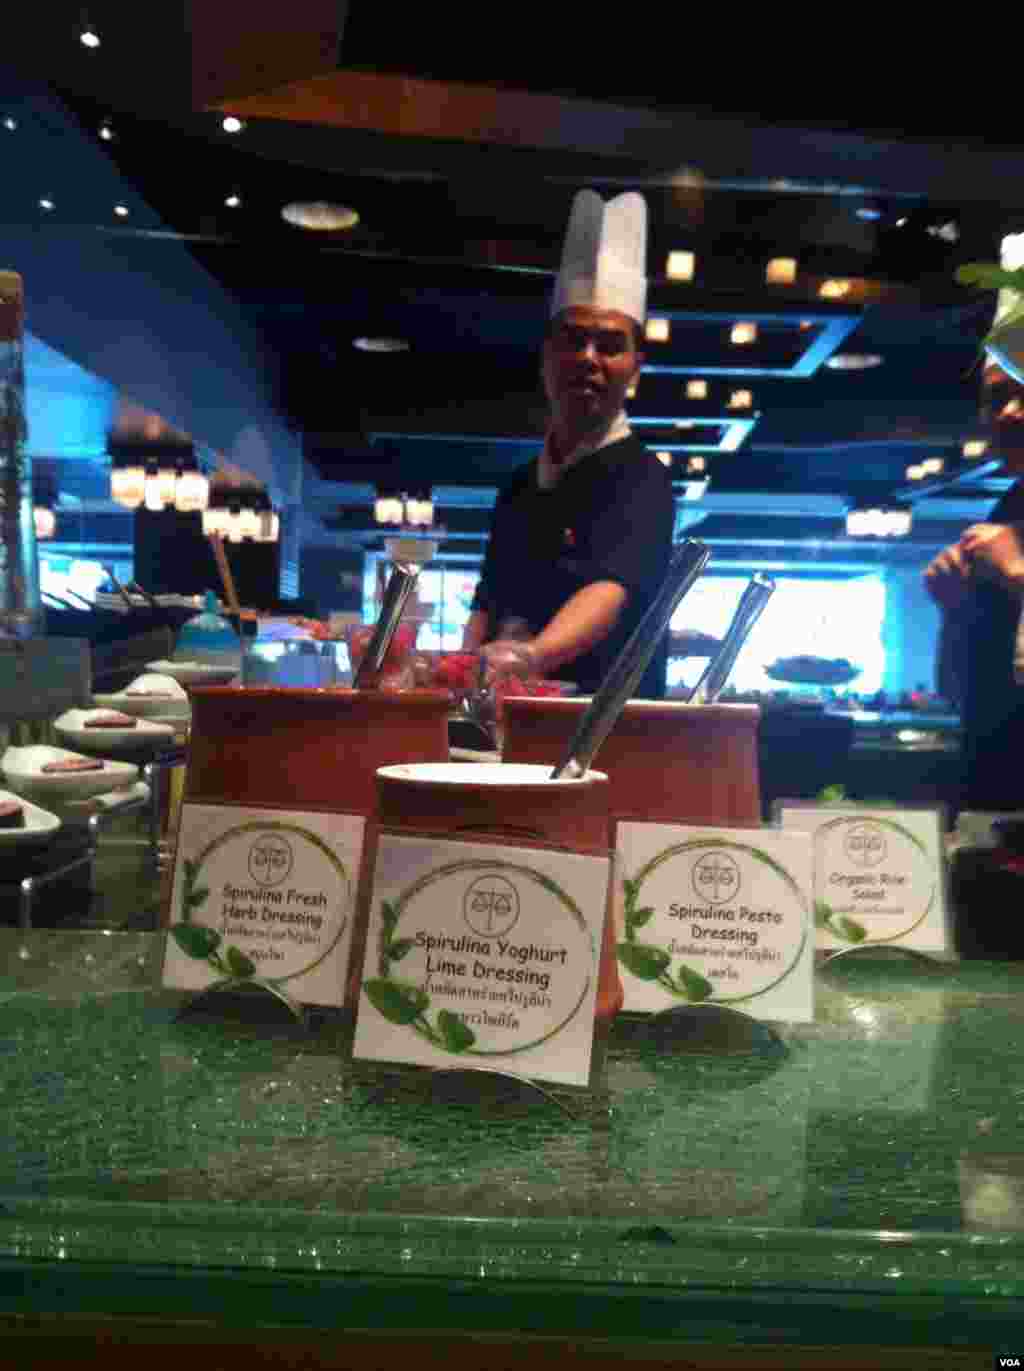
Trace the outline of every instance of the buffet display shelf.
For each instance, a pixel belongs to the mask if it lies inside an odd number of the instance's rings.
[[[928,969],[869,956],[820,971],[817,1022],[748,1042],[695,1051],[655,1046],[636,1020],[615,1025],[606,1091],[581,1118],[544,1106],[494,1108],[373,1087],[342,1064],[343,1026],[323,1013],[308,1036],[289,1024],[178,1015],[181,998],[157,988],[163,937],[147,932],[0,930],[0,1034],[4,1103],[0,1160],[0,1318],[71,1316],[252,1329],[355,1329],[387,1335],[603,1338],[638,1344],[947,1346],[1013,1349],[1024,1308],[1024,1110],[1018,1046],[1024,1027],[1024,966],[969,963]]]

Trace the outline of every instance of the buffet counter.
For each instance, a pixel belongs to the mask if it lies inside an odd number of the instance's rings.
[[[1024,1344],[1024,1098],[1017,1085],[1024,1016],[1024,965],[937,965],[879,954],[848,956],[819,971],[815,1023],[745,1034],[712,1019],[660,1042],[641,1021],[620,1019],[613,1030],[605,1094],[571,1110],[554,1098],[469,1098],[360,1077],[341,1063],[342,1024],[323,1012],[305,1033],[267,1007],[181,1014],[182,997],[158,988],[162,934],[0,930],[0,1029],[4,1100],[0,1232],[3,1330],[75,1353],[101,1342],[110,1365],[136,1364],[139,1343],[193,1343],[185,1355],[200,1366],[254,1365],[268,1349],[306,1348],[308,1365],[377,1366],[395,1339],[413,1341],[422,1359],[523,1366],[527,1361],[637,1358],[699,1366],[989,1366],[992,1350],[1019,1355]]]

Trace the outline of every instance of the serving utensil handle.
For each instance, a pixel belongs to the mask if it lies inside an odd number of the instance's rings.
[[[353,676],[353,689],[361,689],[369,687],[381,669],[387,652],[399,624],[403,610],[416,583],[421,569],[419,563],[395,561],[385,588],[381,611],[368,647]]]
[[[644,673],[676,608],[702,572],[710,557],[710,549],[699,540],[687,539],[676,547],[661,588],[617,657],[581,719],[562,761],[552,772],[552,780],[566,774],[577,778],[587,771],[597,751],[611,730]]]
[[[754,574],[744,591],[719,651],[708,664],[689,697],[689,703],[714,703],[726,683],[741,649],[775,589],[774,579],[761,573]]]

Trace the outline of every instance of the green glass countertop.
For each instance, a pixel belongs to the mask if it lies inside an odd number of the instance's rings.
[[[617,1024],[607,1059],[607,1092],[570,1116],[556,1101],[501,1098],[484,1103],[359,1076],[341,1063],[342,1024],[323,1015],[306,1034],[279,1018],[268,1000],[265,1023],[228,1012],[178,1017],[182,997],[158,989],[161,934],[1,930],[0,935],[0,1172],[0,1312],[70,1310],[388,1329],[526,1330],[646,1338],[1012,1343],[1024,1309],[1024,966],[972,963],[936,967],[884,956],[849,957],[819,972],[817,1022],[720,1042],[657,1041],[638,1021]]]

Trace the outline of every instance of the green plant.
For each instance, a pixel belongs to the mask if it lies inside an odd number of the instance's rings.
[[[208,926],[191,922],[192,912],[203,905],[211,892],[208,887],[196,886],[200,863],[185,858],[181,902],[181,922],[170,926],[170,934],[183,953],[190,958],[203,961],[227,979],[239,981],[255,977],[257,970],[256,964],[236,946],[229,945],[221,950],[222,940],[220,933]]]
[[[1024,268],[1011,270],[994,263],[975,262],[962,265],[954,275],[959,284],[980,289],[1009,289],[1019,297],[1009,310],[998,319],[982,342],[987,343],[1004,330],[1024,320]]]

